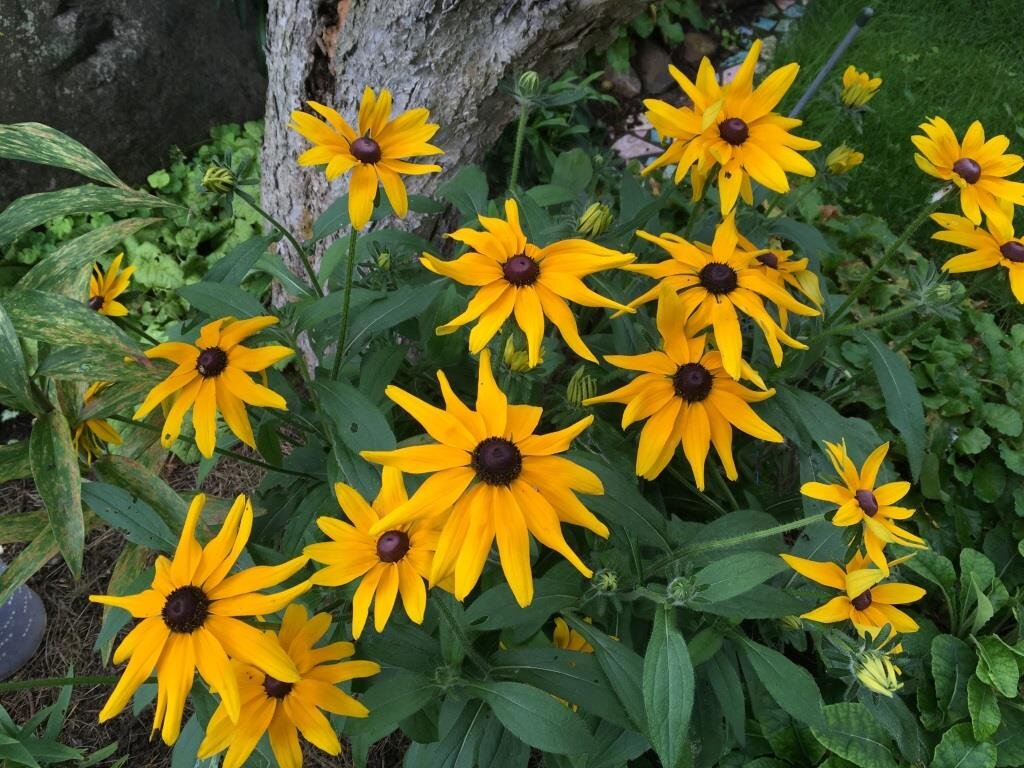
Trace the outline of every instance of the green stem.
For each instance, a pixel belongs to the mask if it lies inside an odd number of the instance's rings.
[[[459,624],[447,601],[453,598],[448,595],[438,592],[436,603],[439,607],[442,618],[465,651],[467,657],[486,675],[491,671],[491,665],[473,646],[471,641]]]
[[[339,374],[347,340],[351,295],[356,258],[356,249],[358,234],[358,230],[353,227],[350,234],[347,258],[346,272],[341,319],[337,348],[332,366],[331,379],[337,380]]]
[[[109,685],[116,684],[121,677],[117,675],[103,675],[99,676],[86,676],[59,678],[38,678],[0,683],[0,692],[61,687],[69,685]]]
[[[922,209],[914,220],[908,225],[897,239],[890,245],[868,273],[849,294],[840,306],[825,322],[825,328],[844,316],[854,302],[869,289],[873,280],[888,262],[941,204],[948,194],[948,189],[933,202]]]
[[[318,297],[322,297],[325,295],[305,250],[290,231],[279,222],[270,214],[258,205],[254,198],[240,189],[235,188],[233,193],[246,202],[273,226],[280,231],[285,238],[289,241],[298,254],[308,278]]]
[[[722,515],[728,514],[729,511],[710,496],[701,491],[690,481],[684,476],[680,470],[670,463],[667,469],[672,476],[689,491],[706,502],[716,511]]]
[[[807,526],[825,519],[824,512],[774,527],[732,537],[714,540],[695,545],[675,552],[654,562],[647,572],[653,574],[695,554],[733,547],[742,544],[770,537]]]
[[[508,186],[510,192],[515,189],[518,178],[529,111],[529,105],[524,102],[520,104],[520,112],[517,126],[512,164]]]
[[[814,338],[811,344],[830,335],[839,335],[880,325],[920,309],[921,304],[914,303],[871,317],[859,322],[845,324],[824,330]]]
[[[710,473],[714,481],[719,488],[728,499],[731,505],[733,510],[739,510],[740,506],[735,497],[721,473],[717,465],[712,462],[709,463],[710,469]]]

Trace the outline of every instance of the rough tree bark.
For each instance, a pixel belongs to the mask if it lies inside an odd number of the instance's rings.
[[[322,173],[296,167],[295,158],[307,143],[287,127],[290,112],[310,98],[333,106],[346,115],[354,116],[363,86],[390,88],[398,109],[425,105],[441,128],[433,142],[446,151],[440,162],[446,170],[479,160],[515,114],[511,96],[499,87],[528,68],[545,75],[556,75],[590,48],[610,43],[616,25],[638,13],[650,0],[269,0],[268,90],[262,185],[263,203],[280,221],[303,235],[309,235],[313,221],[333,197],[343,193],[347,179],[328,187]],[[437,177],[405,177],[413,190],[437,183]]]

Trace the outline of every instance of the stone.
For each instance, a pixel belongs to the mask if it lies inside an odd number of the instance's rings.
[[[642,85],[639,77],[631,66],[623,72],[609,66],[604,72],[601,83],[603,89],[618,97],[627,99],[634,98],[640,95],[642,91]]]
[[[646,95],[657,95],[673,87],[674,81],[668,70],[671,60],[667,51],[659,45],[650,40],[644,40],[639,47],[635,63],[644,91]]]
[[[0,121],[7,123],[31,121],[47,124],[65,132],[97,153],[127,182],[139,185],[150,172],[165,164],[171,146],[188,148],[206,140],[212,125],[258,118],[264,111],[266,83],[254,19],[243,26],[232,3],[200,0],[162,0],[153,3],[134,0],[0,0]],[[18,196],[86,182],[77,175],[33,164],[0,160],[0,208]]]
[[[686,32],[681,48],[683,61],[696,68],[704,57],[711,57],[719,47],[717,41],[709,35],[698,31]]]
[[[22,585],[16,589],[10,598],[0,606],[0,681],[8,678],[30,660],[41,644],[46,626],[46,614],[41,600],[37,594],[26,586]],[[8,567],[0,559],[0,574]]]

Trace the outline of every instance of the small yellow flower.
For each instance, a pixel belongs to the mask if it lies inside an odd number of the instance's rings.
[[[872,99],[882,85],[883,81],[880,77],[873,78],[866,72],[858,70],[851,64],[845,70],[842,78],[843,86],[840,98],[844,105],[851,108],[860,108]]]
[[[304,166],[326,165],[326,178],[331,181],[351,170],[348,209],[352,226],[358,231],[369,221],[379,185],[381,185],[396,214],[403,219],[408,211],[407,191],[400,175],[420,175],[442,171],[439,165],[407,162],[408,158],[443,154],[442,149],[428,143],[440,126],[427,122],[430,112],[425,108],[411,109],[392,119],[392,94],[386,89],[381,89],[378,95],[368,86],[363,92],[358,115],[358,136],[349,123],[334,109],[313,101],[306,103],[327,122],[300,111],[292,111],[290,127],[315,145],[299,156],[298,163]]]
[[[843,143],[830,152],[826,158],[826,165],[830,173],[837,175],[845,174],[862,163],[864,158],[863,153],[855,150]]]
[[[780,287],[790,287],[802,294],[820,310],[824,303],[817,274],[808,268],[809,259],[792,259],[793,251],[774,247],[770,247],[755,257],[763,274],[770,280],[778,283]],[[784,307],[776,306],[780,325],[784,330],[788,325],[788,310]],[[740,245],[749,251],[757,250],[755,246],[740,234],[739,241]]]
[[[888,566],[885,572],[876,568],[867,568],[869,561],[863,554],[858,553],[847,563],[845,571],[837,564],[830,562],[819,562],[786,554],[780,555],[790,567],[810,580],[845,593],[832,599],[822,606],[809,612],[801,614],[801,618],[823,623],[832,623],[850,620],[859,634],[874,637],[888,624],[894,632],[911,633],[917,631],[919,627],[913,619],[895,606],[915,602],[924,596],[925,590],[914,585],[903,583],[879,584],[889,571]],[[887,564],[894,565],[906,559],[902,558]]]
[[[74,444],[79,453],[87,464],[91,464],[93,460],[104,452],[106,445],[121,445],[123,441],[119,431],[111,426],[106,419],[87,418],[82,420],[76,425],[73,435]],[[90,400],[109,385],[109,382],[96,382],[88,387],[83,396],[83,409],[87,406]]]
[[[88,306],[100,314],[116,317],[128,315],[128,309],[120,302],[116,300],[128,287],[131,276],[135,270],[135,266],[129,266],[121,269],[124,253],[119,253],[113,260],[109,268],[105,273],[99,264],[94,265],[90,282]]]
[[[895,692],[903,687],[899,680],[900,670],[893,662],[889,653],[870,650],[864,652],[856,662],[855,673],[858,680],[864,687],[873,692],[891,698]]]
[[[338,684],[352,679],[370,677],[380,672],[379,664],[369,661],[339,661],[354,654],[354,646],[348,642],[339,642],[316,648],[312,647],[328,632],[332,617],[323,612],[309,619],[306,609],[297,603],[287,608],[278,634],[266,631],[265,636],[283,649],[298,671],[298,680],[282,682],[254,666],[237,662],[232,665],[240,693],[242,717],[235,723],[224,701],[213,713],[197,755],[203,760],[227,749],[222,768],[241,768],[253,751],[265,731],[279,768],[301,768],[303,761],[299,735],[329,755],[340,755],[341,747],[335,729],[321,711],[346,717],[365,718],[370,713],[364,705],[338,688]]]
[[[552,645],[560,649],[580,652],[585,653],[594,653],[594,649],[586,640],[583,636],[568,626],[565,620],[560,617],[555,617],[555,626],[552,638]]]
[[[847,455],[845,443],[835,444],[826,442],[828,456],[842,482],[829,484],[817,482],[807,482],[801,486],[801,493],[810,498],[837,504],[838,508],[832,520],[834,525],[842,527],[863,524],[864,545],[869,559],[887,577],[889,567],[883,550],[886,545],[892,543],[914,548],[927,547],[923,539],[899,527],[894,521],[908,519],[914,514],[914,509],[892,506],[909,492],[910,484],[904,481],[891,482],[876,487],[877,476],[889,448],[889,443],[882,444],[869,455],[859,472]]]
[[[949,259],[942,266],[943,271],[953,273],[965,273],[1001,266],[1007,270],[1011,291],[1019,303],[1024,304],[1024,239],[1016,235],[1012,222],[998,218],[986,218],[985,228],[977,227],[968,219],[954,214],[933,214],[931,218],[944,228],[931,236],[935,239],[959,245],[971,249]]]

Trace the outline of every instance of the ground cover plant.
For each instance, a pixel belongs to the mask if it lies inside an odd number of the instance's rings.
[[[1008,327],[988,296],[1016,305],[1024,254],[1012,222],[1024,186],[1012,178],[1024,164],[999,124],[945,123],[926,110],[901,140],[908,170],[930,184],[905,228],[866,213],[818,210],[874,159],[832,147],[778,110],[799,72],[795,63],[755,73],[761,50],[756,41],[732,81],[721,85],[706,59],[693,79],[671,70],[691,106],[644,102],[664,152],[643,168],[598,162],[581,148],[531,158],[525,118],[518,123],[508,181],[494,189],[478,167],[447,168],[426,108],[394,109],[389,92],[368,87],[355,116],[313,102],[294,112],[291,125],[309,144],[295,161],[333,179],[347,174],[350,191],[321,213],[307,242],[276,226],[237,244],[196,282],[175,289],[190,307],[161,344],[146,338],[118,302],[137,276],[121,242],[182,213],[171,198],[130,188],[74,139],[39,124],[0,125],[0,155],[72,169],[96,183],[19,199],[0,215],[5,241],[83,207],[148,211],[83,233],[40,260],[0,297],[0,401],[35,415],[30,438],[0,449],[0,479],[33,477],[46,510],[0,517],[3,540],[27,543],[0,578],[0,599],[58,555],[79,576],[87,531],[111,525],[127,537],[108,589],[92,598],[105,612],[95,649],[112,666],[102,719],[144,716],[168,748],[170,765],[299,765],[315,751],[365,764],[371,744],[399,729],[409,741],[405,766],[499,766],[1008,766],[1024,764],[1024,717],[1019,696],[1021,553],[1019,327]],[[14,764],[99,763],[118,748],[87,757],[58,744],[59,723],[78,679],[0,683],[0,689],[60,685],[60,700],[26,724],[0,715],[0,756]],[[260,484],[234,499],[174,492],[152,469],[168,449],[210,470],[224,456],[267,470]],[[886,89],[889,73],[834,72],[834,113],[852,126]],[[514,86],[521,112],[551,108],[568,88],[587,99],[585,80],[545,84],[528,72]],[[222,206],[246,193],[239,167],[212,160],[202,175],[203,195]],[[458,224],[432,240],[391,223],[448,209]],[[432,196],[408,194],[406,178],[440,173]],[[938,235],[934,263],[909,247],[916,233]],[[271,248],[295,247],[305,269],[290,275]],[[280,283],[285,301],[273,308],[259,299],[268,279]],[[983,271],[984,293],[945,275]],[[539,183],[520,184],[524,165]]]

